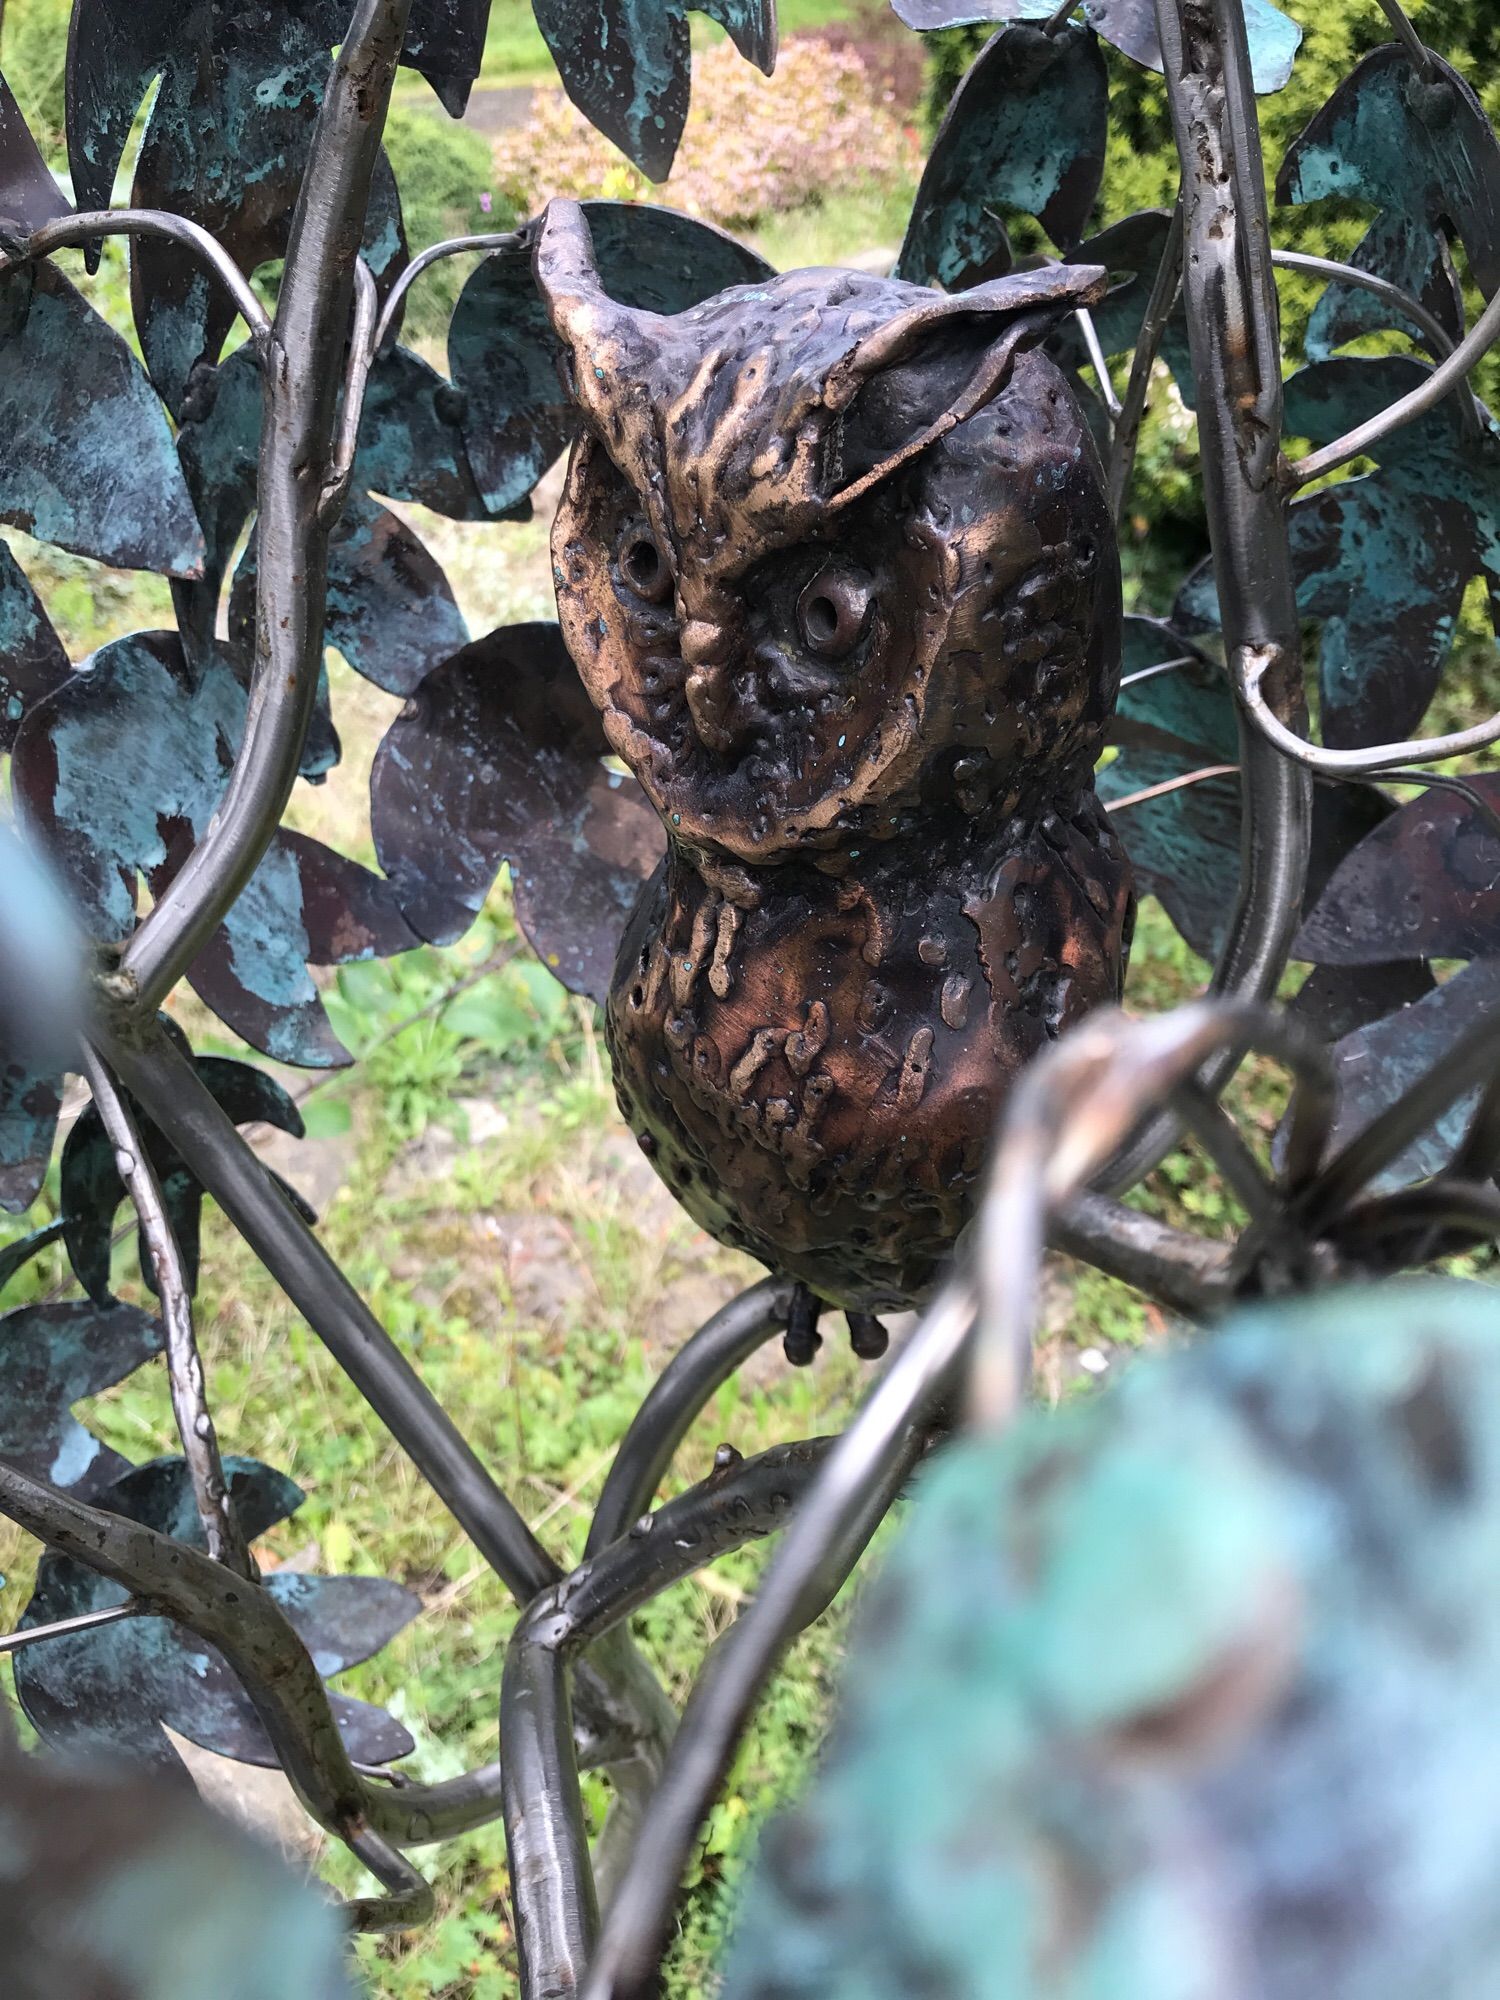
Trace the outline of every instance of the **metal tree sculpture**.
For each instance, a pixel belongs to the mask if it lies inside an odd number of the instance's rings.
[[[969,1380],[978,1420],[1005,1422],[1023,1393],[1039,1252],[1053,1241],[1204,1322],[1239,1299],[1420,1265],[1500,1233],[1498,781],[1414,772],[1500,740],[1500,718],[1421,738],[1472,578],[1500,602],[1500,433],[1469,381],[1500,328],[1500,149],[1470,88],[1385,0],[1396,41],[1361,62],[1289,153],[1277,197],[1358,196],[1375,215],[1349,265],[1273,250],[1255,100],[1289,77],[1300,33],[1268,0],[902,2],[913,28],[999,20],[934,141],[893,280],[776,274],[724,233],[662,208],[605,203],[409,255],[380,130],[401,62],[460,111],[484,45],[486,0],[75,4],[67,61],[71,205],[0,85],[0,519],[59,546],[172,578],[176,630],[133,634],[73,666],[19,564],[0,550],[0,731],[22,831],[66,890],[70,919],[10,839],[0,851],[0,1202],[24,1212],[43,1185],[68,1071],[92,1096],[61,1151],[61,1216],[0,1257],[0,1274],[61,1233],[86,1299],[9,1314],[0,1369],[0,1510],[46,1545],[31,1606],[3,1647],[42,1740],[176,1769],[168,1729],[230,1756],[280,1764],[310,1812],[386,1885],[351,1914],[371,1929],[419,1922],[432,1898],[405,1851],[505,1815],[527,1995],[638,1996],[655,1982],[684,1862],[750,1710],[787,1641],[827,1605]],[[309,969],[461,936],[506,862],[525,935],[568,985],[612,1006],[622,1091],[696,1212],[775,1267],[684,1345],[620,1441],[579,1568],[565,1575],[236,1128],[298,1112],[252,1064],[196,1058],[158,1009],[181,979],[252,1049],[309,1068],[346,1062]],[[500,1762],[436,1785],[396,1781],[402,1725],[326,1685],[404,1625],[416,1603],[380,1579],[260,1576],[252,1544],[301,1499],[283,1474],[220,1453],[192,1322],[202,1196],[222,1208],[514,1596],[520,1615],[502,1675]],[[708,1398],[765,1339],[814,1350],[814,1293],[848,1307],[860,1351],[881,1347],[871,1307],[925,1297],[924,1317],[843,1438],[780,1445],[649,1511],[676,1448]],[[1095,541],[1123,511],[1160,358],[1196,415],[1211,557],[1164,616],[1126,618],[1112,761],[1092,769],[1118,669],[1113,557]],[[687,106],[684,8],[535,3],[568,91],[651,174],[667,172]],[[510,517],[578,435],[558,539],[561,624],[508,627],[471,642],[441,569],[386,501],[482,522]],[[371,796],[379,875],[280,825],[294,785],[337,757],[321,669],[326,644],[406,704],[377,757]],[[680,1719],[628,1640],[630,1614],[695,1567],[787,1525],[762,1587]],[[1124,842],[1135,880],[1215,964],[1210,1003],[1137,1025],[1096,1013],[1020,1069],[1119,977]],[[1104,43],[1162,74],[1182,171],[1174,210],[1116,216],[1102,185],[1109,107]],[[1237,1242],[1199,1241],[1121,1199],[1190,1129],[1251,1217]],[[129,1467],[94,1439],[73,1405],[164,1354],[181,1451]],[[1289,1065],[1297,1085],[1271,1164],[1261,1161],[1219,1099],[1249,1048]],[[450,323],[446,379],[398,342],[406,295],[435,258],[479,254]],[[129,236],[139,362],[48,258]],[[1301,366],[1283,383],[1275,269],[1323,279]],[[108,1239],[128,1202],[157,1317],[111,1296]],[[740,1991],[819,1975],[834,1925],[779,1967],[748,1930]],[[767,70],[776,54],[772,0],[704,7]],[[933,1073],[965,1102],[916,1161],[898,1150]],[[582,1767],[607,1770],[622,1808],[596,1861],[587,1851]],[[1008,1135],[973,1227],[975,1150],[1005,1085]],[[805,1128],[824,1047],[843,1109],[813,1152]],[[105,206],[151,84],[131,208]],[[828,522],[869,495],[856,561],[834,562]],[[992,632],[951,579],[1001,569]],[[1055,252],[1018,267],[1008,228],[1022,218]],[[1310,734],[1302,626],[1316,625],[1317,738]],[[283,258],[274,312],[250,278]],[[866,831],[893,844],[878,866],[848,844]],[[1378,781],[1437,787],[1399,809]],[[1314,970],[1277,1009],[1292,958]],[[1466,331],[1463,274],[1486,303]]]

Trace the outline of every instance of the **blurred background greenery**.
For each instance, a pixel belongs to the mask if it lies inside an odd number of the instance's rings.
[[[319,1206],[325,1240],[552,1547],[576,1556],[614,1445],[644,1389],[691,1328],[757,1271],[695,1231],[645,1165],[615,1114],[595,1015],[521,954],[504,879],[463,944],[327,975],[329,1012],[359,1063],[338,1074],[281,1073],[303,1105],[310,1136],[301,1147],[262,1134],[262,1148]],[[697,15],[693,110],[674,177],[655,192],[562,99],[526,0],[494,0],[484,71],[465,123],[449,122],[419,80],[404,75],[386,132],[413,250],[452,234],[509,226],[552,192],[663,199],[750,236],[777,266],[858,261],[876,270],[895,256],[930,133],[987,30],[913,36],[880,0],[782,0],[783,63],[767,84]],[[434,1778],[494,1754],[499,1665],[513,1609],[303,1325],[226,1227],[207,1217],[200,1327],[224,1444],[283,1465],[309,1492],[306,1506],[269,1540],[270,1560],[399,1576],[422,1594],[428,1615],[346,1684],[398,1709],[418,1740],[415,1768]],[[826,1717],[843,1613],[839,1609],[803,1638],[748,1738],[700,1852],[669,1985],[676,1996],[702,1994],[755,1826],[806,1770]],[[360,1946],[371,1990],[389,2000],[497,2000],[515,1989],[502,1834],[494,1827],[432,1857],[441,1916],[420,1936]],[[1191,422],[1164,376],[1145,431],[1123,553],[1131,602],[1158,611],[1203,546]],[[788,1370],[775,1348],[740,1373],[703,1417],[672,1476],[676,1487],[704,1474],[721,1437],[746,1451],[841,1424],[861,1380],[839,1332],[811,1371]],[[460,525],[403,507],[448,572],[472,631],[552,613],[547,534],[555,472],[530,524]],[[1053,1398],[1080,1393],[1130,1347],[1162,1332],[1161,1316],[1124,1289],[1059,1259],[1053,1271],[1038,1377]],[[45,549],[12,537],[75,659],[125,631],[171,623],[168,586]],[[1290,85],[1262,103],[1268,172],[1355,59],[1388,37],[1374,0],[1290,0],[1307,36]],[[291,822],[370,860],[366,789],[373,749],[399,705],[334,659],[330,663],[345,760],[321,787],[299,787]],[[1115,117],[1100,222],[1173,199],[1177,171],[1160,82],[1109,52]],[[753,1583],[761,1557],[752,1551],[672,1593],[637,1621],[642,1642],[678,1695]],[[0,30],[0,67],[60,173],[67,0],[8,0]],[[1428,39],[1472,77],[1493,116],[1500,108],[1500,13],[1491,0],[1429,0],[1413,9]],[[1130,1003],[1153,1011],[1198,990],[1206,972],[1151,903],[1144,909],[1130,974]],[[137,1459],[165,1448],[172,1424],[160,1371],[141,1371],[92,1413],[112,1444]],[[1163,1214],[1224,1234],[1243,1219],[1205,1162],[1180,1153],[1139,1197]],[[1495,648],[1477,600],[1439,705],[1439,720],[1496,706]],[[470,264],[454,258],[415,288],[405,336],[441,367],[447,318]],[[1274,214],[1281,243],[1338,257],[1365,226],[1354,207],[1329,203]],[[118,329],[131,331],[124,251],[112,243],[96,278],[69,252],[63,264]],[[28,1595],[33,1556],[20,1537],[0,1529],[0,1627],[13,1623]],[[1282,1108],[1274,1080],[1252,1070],[1240,1088],[1247,1116],[1269,1134]],[[10,1304],[65,1289],[65,1266],[49,1251],[16,1281]],[[188,997],[172,1004],[199,1047],[233,1053],[222,1029]],[[1286,343],[1294,356],[1314,293],[1294,278],[1283,284]],[[121,1295],[142,1297],[132,1238],[117,1247]],[[335,1861],[331,1879],[350,1890],[355,1871]]]

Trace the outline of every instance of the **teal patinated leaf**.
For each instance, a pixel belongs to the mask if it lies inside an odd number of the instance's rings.
[[[88,1301],[25,1306],[0,1318],[0,1460],[88,1500],[127,1470],[127,1462],[85,1428],[72,1413],[72,1405],[117,1384],[162,1351],[161,1324],[133,1305]]]
[[[95,942],[120,942],[134,929],[137,876],[158,895],[177,874],[219,807],[245,721],[246,693],[222,649],[207,653],[194,676],[174,633],[139,633],[103,648],[82,671],[27,716],[16,745],[15,782],[27,818],[54,859]],[[282,831],[187,976],[206,1003],[253,1046],[281,1060],[313,1067],[341,1066],[350,1059],[333,1033],[307,966],[403,952],[414,944],[388,883],[316,842]]]
[[[690,91],[689,4],[724,27],[741,53],[769,76],[774,66],[777,48],[775,0],[644,0],[533,0],[533,11],[569,97],[590,121],[655,182],[667,178],[686,121]]]
[[[1303,33],[1295,21],[1268,0],[1243,0],[1254,88],[1260,95],[1280,90],[1288,82]],[[990,22],[1049,22],[1057,13],[1056,0],[893,0],[895,12],[908,26],[923,31]],[[1082,0],[1083,19],[1102,39],[1147,68],[1160,72],[1163,68],[1153,0]]]
[[[517,245],[486,257],[467,281],[448,328],[448,357],[468,459],[489,510],[498,515],[522,502],[574,434],[577,418],[559,377],[560,347],[531,274],[531,246],[538,224],[534,220],[521,233]],[[710,224],[653,205],[601,202],[583,203],[601,284],[612,299],[638,310],[667,314],[684,311],[732,285],[760,282],[772,269],[756,252]]]
[[[128,346],[49,263],[16,268],[0,279],[0,427],[6,443],[0,458],[0,520],[42,540],[123,568],[143,568],[185,578],[199,572],[204,547],[160,404]]]
[[[218,1754],[265,1766],[278,1762],[253,1705],[219,1652],[169,1620],[152,1616],[131,1619],[25,1650],[16,1657],[16,1689],[24,1710],[49,1748],[73,1757],[112,1755],[173,1770],[181,1767],[161,1725]],[[275,1569],[260,1582],[300,1634],[323,1677],[334,1677],[382,1649],[420,1611],[420,1601],[396,1583],[369,1577],[322,1577]],[[133,1468],[94,1497],[95,1504],[201,1550],[203,1538],[185,1460],[170,1456]],[[20,1623],[23,1629],[122,1603],[127,1593],[80,1563],[52,1553],[39,1563],[34,1594]],[[304,1495],[288,1477],[255,1460],[229,1456],[223,1466],[245,1539],[251,1542],[294,1513]],[[382,1764],[405,1755],[414,1747],[409,1732],[383,1709],[335,1693],[330,1700],[347,1748],[358,1762]]]
[[[517,918],[537,953],[565,986],[603,1002],[626,917],[665,848],[660,824],[636,781],[610,766],[602,724],[553,623],[504,627],[465,648],[431,673],[393,724],[378,750],[371,778],[372,822],[377,852],[412,927],[433,943],[453,942],[471,926],[502,864],[509,862]]]
[[[73,1272],[97,1306],[113,1303],[110,1279],[111,1250],[117,1217],[127,1198],[114,1149],[92,1104],[83,1109],[70,1131],[62,1153],[60,1197],[64,1238]],[[248,1064],[217,1057],[196,1058],[198,1076],[223,1111],[236,1125],[265,1124],[299,1138],[303,1135],[303,1120],[293,1101],[274,1079]],[[202,1187],[171,1145],[136,1106],[143,1144],[160,1183],[164,1206],[179,1249],[187,1288],[195,1291],[198,1275]],[[138,1244],[140,1269],[147,1284],[155,1289],[152,1263],[143,1237]],[[282,1184],[293,1205],[310,1221],[314,1219],[305,1202]]]
[[[1428,1280],[1341,1289],[1237,1311],[1212,1337],[1139,1360],[1102,1394],[1022,1415],[1006,1437],[960,1439],[926,1472],[850,1638],[834,1727],[803,1801],[766,1830],[741,1904],[722,1989],[724,2000],[1100,2000],[1128,1995],[1170,2000],[1489,1994],[1500,1982],[1491,1888],[1500,1859],[1500,1741],[1487,1723],[1500,1664],[1500,1607],[1486,1582],[1500,1562],[1500,1297],[1492,1286]]]
[[[1125,619],[1124,674],[1148,676],[1122,687],[1111,737],[1119,753],[1095,775],[1099,796],[1107,808],[1137,793],[1215,767],[1238,765],[1239,745],[1233,702],[1223,673],[1190,640],[1159,621],[1134,617]],[[1208,777],[1113,812],[1112,825],[1126,847],[1139,888],[1157,896],[1186,940],[1205,958],[1217,954],[1235,903],[1240,873],[1240,789],[1237,775]]]
[[[132,1771],[64,1769],[53,1759],[11,1756],[4,1767],[8,1864],[0,1880],[0,1933],[5,1939],[7,2000],[251,2000],[356,2000],[347,1960],[347,1920],[305,1875],[202,1803],[186,1785]]]
[[[1107,131],[1107,76],[1096,38],[1085,29],[1068,25],[1052,35],[1024,21],[1002,31],[983,49],[950,103],[922,176],[897,267],[898,277],[954,291],[1009,271],[1013,259],[1003,213],[1017,211],[1037,218],[1059,249],[1072,249],[1083,234],[1100,187]]]
[[[1344,80],[1289,150],[1277,183],[1277,199],[1308,203],[1325,197],[1359,198],[1381,211],[1352,261],[1416,295],[1456,339],[1462,329],[1462,303],[1446,247],[1449,236],[1462,241],[1476,282],[1488,298],[1500,283],[1500,149],[1475,92],[1449,64],[1429,53],[1429,76],[1420,75],[1401,46],[1392,43],[1373,52]],[[1308,352],[1314,359],[1369,330],[1398,325],[1420,340],[1420,332],[1384,302],[1337,283],[1321,299],[1309,327]]]
[[[8,84],[0,75],[0,231],[25,237],[47,223],[71,212],[70,205],[45,162]]]
[[[61,1077],[56,1069],[0,1050],[0,1208],[16,1214],[30,1207],[40,1192],[51,1154],[61,1107]]]
[[[0,751],[10,750],[26,710],[63,683],[71,672],[71,664],[41,602],[7,544],[0,542]]]
[[[328,584],[324,628],[325,644],[338,650],[356,673],[392,693],[408,695],[434,666],[468,641],[468,629],[446,577],[426,547],[397,516],[362,494],[353,494],[330,535]],[[257,543],[253,533],[233,578],[228,613],[229,633],[247,659],[253,650]]]

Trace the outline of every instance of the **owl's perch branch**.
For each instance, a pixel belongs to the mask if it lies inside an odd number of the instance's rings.
[[[1253,658],[1264,663],[1267,700],[1285,728],[1299,731],[1305,724],[1298,617],[1293,589],[1284,494],[1278,477],[1282,416],[1279,320],[1258,126],[1242,0],[1155,0],[1170,110],[1183,176],[1184,278],[1204,489],[1226,652],[1233,669]],[[1308,775],[1279,752],[1241,706],[1238,712],[1245,830],[1239,896],[1210,990],[1226,998],[1268,999],[1281,977],[1300,915],[1310,839],[1311,787]],[[1180,1127],[1165,1116],[1112,1164],[1103,1185],[1117,1192],[1141,1179],[1169,1149]],[[1232,1073],[1237,1057],[1230,1051],[1204,1072],[1203,1086],[1216,1094]]]
[[[322,654],[329,520],[320,502],[335,462],[335,427],[354,276],[372,180],[411,0],[359,0],[320,109],[293,221],[275,317],[262,349],[264,410],[259,459],[256,648],[246,727],[222,803],[207,835],[136,931],[122,957],[124,985],[137,1012],[150,1013],[191,964],[260,862],[291,794],[316,698]]]

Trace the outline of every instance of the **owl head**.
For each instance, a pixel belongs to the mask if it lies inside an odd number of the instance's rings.
[[[565,379],[583,419],[552,541],[561,630],[613,745],[680,842],[757,867],[803,854],[835,871],[867,841],[1013,812],[1088,778],[1118,683],[1120,585],[1111,518],[1095,448],[1063,375],[1035,346],[1060,316],[1100,296],[1107,274],[1086,266],[1025,270],[954,296],[842,269],[802,271],[730,290],[671,317],[625,307],[601,289],[584,214],[574,202],[552,202],[535,245],[536,279],[562,347]]]

